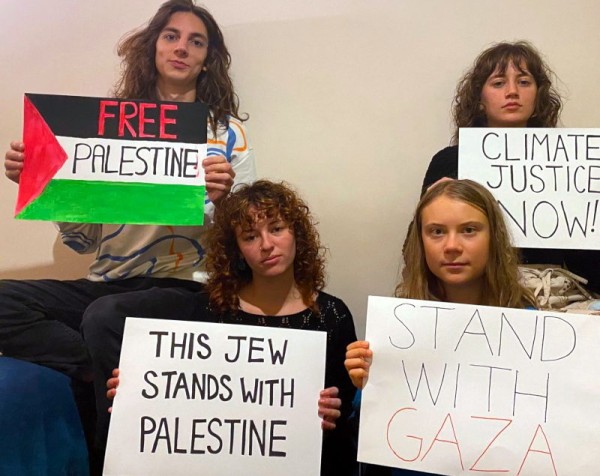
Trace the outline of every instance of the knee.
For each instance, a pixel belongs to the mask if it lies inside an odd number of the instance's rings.
[[[120,309],[119,300],[119,296],[105,296],[96,300],[89,305],[84,312],[81,324],[81,330],[88,347],[93,348],[97,343],[100,348],[105,344],[107,340],[116,336],[122,336],[126,315],[124,311]]]

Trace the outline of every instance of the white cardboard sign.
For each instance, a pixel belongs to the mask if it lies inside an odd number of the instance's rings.
[[[319,474],[322,432],[317,411],[319,392],[324,386],[326,334],[319,332],[236,325],[133,318],[127,318],[120,364],[120,383],[114,403],[104,471],[104,475],[182,475],[197,474],[294,475]]]
[[[514,244],[518,247],[600,249],[600,129],[536,128],[461,128],[459,134],[459,178],[469,178],[486,186],[494,195],[500,204],[512,234]]]
[[[448,475],[470,474],[539,476],[596,474],[600,465],[600,454],[597,450],[600,415],[597,408],[600,397],[600,320],[591,316],[369,296],[366,336],[374,353],[372,365],[362,398],[358,457],[360,461]]]

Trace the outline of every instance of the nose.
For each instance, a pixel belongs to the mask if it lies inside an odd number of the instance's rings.
[[[261,241],[260,246],[261,251],[268,251],[272,250],[273,246],[273,243],[271,237],[268,233],[263,233],[261,237]]]
[[[175,53],[180,56],[187,56],[188,52],[188,44],[186,39],[182,37],[178,41],[175,48]]]
[[[506,86],[507,84],[506,95],[508,97],[518,97],[519,95],[517,84],[517,82],[515,79],[511,79],[507,81]]]
[[[444,253],[448,255],[459,256],[462,252],[462,245],[459,236],[455,233],[449,233],[444,244]]]

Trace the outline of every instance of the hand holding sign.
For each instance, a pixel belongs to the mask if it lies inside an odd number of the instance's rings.
[[[21,173],[23,168],[24,160],[24,144],[19,141],[14,141],[10,143],[10,150],[5,153],[5,173],[7,177],[15,183],[19,183]]]
[[[234,182],[235,174],[231,165],[227,162],[225,158],[221,156],[212,156],[203,160],[202,164],[205,174],[206,190],[209,200],[216,204],[229,193]]]

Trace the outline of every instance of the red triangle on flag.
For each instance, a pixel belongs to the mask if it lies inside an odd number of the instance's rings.
[[[32,103],[29,98],[24,97],[24,126],[23,141],[25,145],[25,159],[19,182],[19,189],[15,211],[15,215],[19,214],[26,206],[38,197],[67,160],[67,155],[39,111]]]

